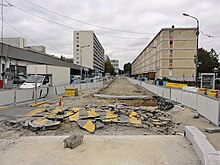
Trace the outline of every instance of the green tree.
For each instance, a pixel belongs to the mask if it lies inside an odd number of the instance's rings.
[[[124,72],[126,75],[131,76],[131,63],[130,62],[125,64],[124,65]]]
[[[114,67],[112,65],[110,60],[106,60],[108,61],[105,61],[105,73],[111,73],[113,76],[114,72]]]
[[[198,72],[201,73],[207,73],[214,72],[216,68],[219,68],[219,64],[218,60],[219,54],[213,49],[212,49],[209,51],[206,50],[202,48],[199,48],[198,53],[198,61],[199,65]]]

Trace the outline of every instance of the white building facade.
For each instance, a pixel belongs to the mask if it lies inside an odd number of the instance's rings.
[[[115,73],[118,74],[119,74],[119,60],[111,60],[111,63],[115,70]]]
[[[81,66],[86,67],[92,70],[96,73],[103,73],[104,71],[104,49],[93,31],[74,31],[73,38],[73,49],[74,59],[74,63],[78,65],[83,65]]]
[[[23,48],[27,46],[27,40],[25,38],[19,37],[15,37],[11,38],[3,38],[3,43],[16,47],[21,48]],[[2,37],[1,40],[0,42],[2,42]]]

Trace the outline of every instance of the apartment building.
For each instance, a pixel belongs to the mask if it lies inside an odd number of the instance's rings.
[[[119,74],[119,60],[111,60],[111,63],[114,68],[116,74]]]
[[[184,80],[191,81],[195,80],[196,67],[194,61],[196,53],[196,28],[176,28],[164,28],[160,30],[160,31],[151,41],[137,57],[132,63],[132,76],[145,76],[151,79],[161,78],[165,77],[169,78],[173,80]]]
[[[27,46],[27,40],[25,38],[19,37],[15,37],[11,38],[3,38],[3,43],[16,47],[21,48],[23,48]],[[2,42],[2,37],[1,40],[0,42]]]
[[[93,70],[94,73],[103,73],[104,71],[104,50],[101,44],[93,31],[74,31],[74,42],[73,46],[74,48],[73,52],[74,56],[74,63],[90,69]]]

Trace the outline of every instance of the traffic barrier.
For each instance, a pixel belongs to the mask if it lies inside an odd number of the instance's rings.
[[[29,101],[33,99],[33,91],[35,90],[31,89],[19,89],[21,90],[16,90],[16,103],[27,101]]]
[[[14,92],[15,94],[14,90],[2,90],[4,91],[0,91],[0,106],[4,105],[13,104],[14,102],[14,95],[15,97]]]
[[[8,105],[13,104],[19,103],[27,101],[30,101],[35,99],[35,90],[33,89],[18,89],[14,90],[1,90],[0,93],[0,106]],[[71,87],[78,88],[79,91],[88,89],[102,86],[104,82],[100,81],[98,82],[90,83],[78,84],[62,86],[58,86],[43,88],[38,88],[37,91],[37,98],[52,97],[58,95],[62,95],[65,93],[65,89],[68,87]]]
[[[173,88],[173,83],[167,82],[167,87],[162,87],[150,84],[150,83],[141,82],[141,86],[153,93],[155,93],[155,94],[171,100],[177,102],[178,102],[195,110],[197,110],[198,113],[206,118],[211,122],[217,126],[219,126],[220,120],[220,100],[216,98],[207,96],[208,95],[203,95],[199,93],[187,91],[185,91],[181,89]],[[129,78],[128,77],[129,82],[133,83],[134,84],[140,84],[140,81]],[[210,91],[210,92],[215,94],[218,92],[214,91]]]
[[[207,95],[213,97],[218,98],[218,90],[213,90],[209,89],[207,93]]]

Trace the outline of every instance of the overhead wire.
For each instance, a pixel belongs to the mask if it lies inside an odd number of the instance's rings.
[[[38,42],[32,39],[31,38],[20,31],[13,26],[3,19],[4,22],[9,26],[20,34],[24,37],[28,39],[34,43],[38,43],[40,45],[46,45],[44,43]],[[72,55],[72,53],[70,53],[60,52],[51,48],[47,46],[46,47],[47,49],[52,51],[57,52],[61,54],[67,54]],[[0,18],[2,19],[1,16]]]
[[[148,32],[137,32],[125,30],[117,29],[103,26],[90,23],[76,19],[72,18],[62,14],[56,12],[42,6],[36,4],[27,0],[22,0],[28,3],[44,10],[46,10],[46,11],[62,17],[73,21],[80,22],[80,23],[95,27],[96,27],[109,30],[114,31],[129,33],[138,34],[154,34],[156,33]]]
[[[207,37],[212,38],[219,38],[220,36],[216,35],[211,35],[207,34],[200,30],[201,34],[202,34]]]
[[[70,29],[79,31],[81,30],[76,28],[60,23],[56,22],[51,20],[38,15],[32,13],[28,11],[14,5],[12,7],[16,9],[26,13],[33,16],[44,20],[57,25]],[[114,38],[127,39],[150,39],[152,38],[147,38],[131,37],[115,36],[104,34],[100,33],[96,33],[96,35],[108,37]]]

